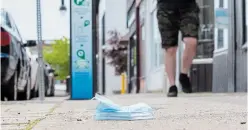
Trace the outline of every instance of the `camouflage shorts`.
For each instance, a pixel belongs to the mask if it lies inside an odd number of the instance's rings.
[[[188,6],[184,8],[172,8],[172,6],[168,4],[163,3],[159,3],[157,6],[157,15],[159,30],[161,35],[162,41],[162,47],[166,49],[170,47],[177,46],[178,42],[178,35],[179,29],[182,33],[183,38],[186,37],[191,37],[198,38],[199,20],[199,8],[197,4],[195,3],[188,4]]]

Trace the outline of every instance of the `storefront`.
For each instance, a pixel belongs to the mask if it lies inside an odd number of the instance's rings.
[[[146,47],[146,92],[163,91],[167,88],[166,85],[167,77],[165,71],[164,65],[165,61],[164,52],[165,52],[161,47],[161,40],[160,33],[158,27],[157,16],[157,1],[147,0],[146,1],[146,10],[145,27],[146,37],[145,36]]]
[[[135,92],[137,93],[144,92],[144,87],[146,83],[146,63],[147,59],[145,55],[146,55],[146,51],[145,38],[146,34],[145,25],[145,19],[146,5],[145,0],[132,0],[134,1],[129,0],[127,6],[127,28],[129,29],[129,33],[128,34],[130,39],[129,40],[130,45],[129,43],[128,53],[129,51],[128,58],[128,93]]]
[[[193,92],[242,92],[247,91],[247,38],[247,15],[246,10],[247,0],[241,0],[237,1],[229,0],[196,0],[200,8],[200,18],[199,41],[197,49],[197,53],[193,61],[193,64],[189,74],[192,81]],[[141,37],[144,37],[145,42],[144,43],[145,47],[140,47],[144,52],[140,51],[142,55],[145,54],[146,60],[145,62],[141,55],[141,64],[145,64],[145,74],[143,74],[143,68],[140,75],[145,75],[145,84],[146,92],[164,90],[166,85],[168,90],[168,82],[166,73],[164,71],[164,64],[166,61],[164,55],[164,51],[161,47],[161,37],[158,28],[156,15],[157,11],[156,7],[157,1],[145,0],[146,6],[144,30],[145,36],[141,33]],[[184,43],[179,41],[179,46],[177,54],[177,74],[179,74],[182,54],[184,49]],[[143,25],[141,30],[140,32],[143,32]],[[176,85],[180,86],[179,81]]]
[[[248,18],[247,14],[248,0],[237,0],[239,1],[235,1],[234,6],[235,12],[235,24],[234,33],[236,37],[234,38],[236,41],[234,45],[235,48],[233,49],[235,53],[233,62],[235,63],[234,70],[233,72],[235,72],[233,76],[233,80],[235,88],[232,89],[236,92],[247,92],[247,28],[248,22],[247,18]]]
[[[247,16],[246,10],[247,0],[240,0],[236,1],[230,0],[215,0],[214,2],[215,20],[215,24],[214,31],[215,29],[214,44],[213,63],[213,67],[212,92],[247,92],[247,33],[247,20],[246,16]]]
[[[246,20],[246,0],[232,1],[234,0],[197,0],[198,3],[201,10],[200,15],[200,20],[199,41],[197,51],[190,74],[192,80],[193,92],[242,92],[247,91],[247,72],[247,59],[246,40],[247,36],[246,29],[247,31]]]

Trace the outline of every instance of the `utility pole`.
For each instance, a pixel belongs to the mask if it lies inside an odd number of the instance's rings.
[[[38,48],[38,55],[39,67],[38,71],[39,70],[38,82],[39,90],[39,97],[41,101],[43,101],[45,97],[45,92],[44,88],[45,90],[44,81],[44,68],[43,57],[43,53],[42,49],[43,51],[42,35],[42,30],[41,26],[42,28],[41,19],[41,7],[40,0],[35,1],[37,2],[36,4],[37,8],[36,6],[37,12],[36,11],[37,15],[37,32]]]

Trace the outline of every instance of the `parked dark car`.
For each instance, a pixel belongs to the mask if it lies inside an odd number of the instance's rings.
[[[51,65],[45,62],[44,65],[43,71],[44,73],[44,85],[45,89],[44,90],[45,96],[50,97],[54,96],[55,94],[55,77],[58,75],[54,72],[56,71],[51,67]],[[33,97],[38,97],[39,95],[39,74],[37,74],[37,79],[35,85]]]
[[[46,63],[45,63],[44,67],[45,67],[44,71],[45,83],[45,96],[50,96],[48,97],[54,96],[55,92],[55,76],[56,78],[57,74],[55,74],[55,71],[50,64]]]
[[[21,100],[30,99],[30,89],[31,85],[30,76],[30,59],[27,55],[25,47],[36,46],[36,42],[28,42],[24,43],[16,25],[13,19],[10,14],[6,11],[2,9],[1,12],[1,100],[4,100],[6,98],[9,100]]]

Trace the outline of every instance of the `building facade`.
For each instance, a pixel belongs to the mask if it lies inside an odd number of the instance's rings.
[[[196,56],[189,74],[192,80],[193,92],[247,92],[247,16],[246,9],[247,0],[234,1],[230,0],[196,0],[200,8],[200,18],[199,41]],[[162,50],[160,45],[161,41],[160,35],[158,29],[156,14],[157,9],[156,8],[157,0],[128,0],[127,9],[127,26],[129,30],[130,43],[129,56],[129,77],[128,82],[132,89],[140,86],[141,92],[160,91],[166,91],[168,88],[168,82],[166,73],[164,71],[165,69],[164,64],[166,61],[164,57],[164,50]],[[184,44],[179,41],[179,46],[177,54],[177,80],[180,70],[181,57],[184,49]],[[180,86],[178,80],[176,85]]]
[[[213,92],[247,92],[247,34],[247,0],[241,0],[237,1],[229,0],[216,0],[214,5],[216,14],[222,9],[226,9],[228,14],[228,23],[225,24],[228,26],[223,26],[216,24],[220,21],[215,21],[215,44],[213,68]],[[216,17],[220,17],[217,14]]]
[[[156,19],[156,1],[148,0],[128,0],[127,7],[127,24],[129,40],[129,55],[128,84],[129,92],[133,91],[136,92],[140,92],[163,91],[166,85],[166,74],[164,71],[164,65],[163,65],[165,61],[164,56],[164,51],[161,49],[160,44],[161,40]]]
[[[117,30],[121,35],[125,35],[126,33],[126,5],[127,1],[125,0],[100,0],[98,13],[98,43],[97,65],[98,81],[98,92],[103,94],[110,95],[114,93],[114,91],[119,91],[121,87],[121,77],[115,75],[115,68],[112,66],[108,64],[108,59],[106,59],[103,55],[104,48],[109,37],[108,32],[113,30]]]
[[[194,92],[247,92],[247,27],[248,23],[247,18],[247,0],[241,0],[237,1],[229,0],[196,0],[200,8],[200,18],[199,41],[197,49],[197,53],[193,61],[193,64],[189,74],[191,78]],[[114,74],[114,69],[107,68],[107,64],[102,54],[102,47],[108,37],[106,35],[108,30],[115,29],[119,30],[123,36],[126,36],[129,42],[128,53],[127,92],[132,93],[161,91],[166,92],[169,86],[164,64],[166,62],[165,55],[165,51],[161,47],[161,39],[158,27],[156,13],[157,15],[157,0],[119,0],[118,2],[113,0],[101,0],[99,7],[99,36],[98,71],[99,87],[103,93],[105,86],[115,86],[115,90],[120,90],[120,77],[115,77]],[[178,77],[180,72],[180,66],[182,54],[184,47],[184,43],[179,40],[179,44],[177,54],[177,83],[180,92],[180,85],[178,81]],[[119,83],[113,83],[111,76],[116,78],[115,80]],[[109,90],[109,94],[113,89],[113,88]],[[109,76],[109,80],[105,78]]]

